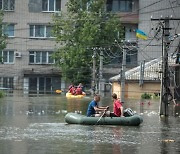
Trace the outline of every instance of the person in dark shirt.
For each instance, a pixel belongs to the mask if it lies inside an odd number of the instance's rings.
[[[90,117],[99,117],[100,116],[107,111],[109,107],[108,106],[104,107],[100,107],[99,108],[98,103],[100,100],[100,96],[98,95],[94,95],[94,99],[90,102],[87,110],[87,116]]]

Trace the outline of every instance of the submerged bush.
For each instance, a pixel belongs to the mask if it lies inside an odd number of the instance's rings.
[[[3,91],[0,91],[0,98],[4,97],[4,95],[5,95]]]
[[[144,99],[151,99],[151,96],[153,95],[146,93],[145,93],[141,95],[141,98]]]

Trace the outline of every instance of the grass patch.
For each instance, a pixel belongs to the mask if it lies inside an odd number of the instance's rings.
[[[5,95],[3,91],[0,91],[0,98],[3,98]]]

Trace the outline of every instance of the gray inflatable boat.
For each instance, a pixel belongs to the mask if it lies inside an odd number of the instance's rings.
[[[140,125],[143,121],[142,117],[140,115],[136,114],[132,116],[128,117],[101,117],[103,118],[97,117],[87,117],[87,116],[75,113],[67,113],[65,117],[65,121],[69,124],[73,124],[90,125],[114,125],[131,126],[136,126]]]

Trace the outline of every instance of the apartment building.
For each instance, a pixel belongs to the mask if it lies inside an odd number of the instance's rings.
[[[170,20],[173,18],[180,18],[180,1],[178,0],[141,0],[139,4],[139,20],[138,27],[147,34],[148,38],[146,41],[140,40],[138,42],[139,52],[138,57],[138,61],[139,63],[143,60],[149,61],[155,58],[163,56],[162,55],[162,35],[163,31],[162,26],[164,25],[164,21],[160,19],[163,19],[167,17],[170,19],[169,22],[169,30],[170,34],[169,38],[170,42],[170,47],[168,52],[170,56],[177,48],[179,43],[179,36],[175,39],[172,38],[177,34],[180,33],[180,21],[178,20]],[[159,21],[154,21],[150,19],[159,19]]]
[[[138,62],[138,53],[137,46],[136,29],[138,28],[139,16],[139,0],[107,0],[107,5],[106,10],[116,14],[118,15],[124,29],[124,36],[123,40],[125,44],[126,56],[126,65],[127,69],[133,68],[133,67],[137,66]],[[103,71],[104,69],[104,77],[107,82],[108,82],[109,78],[116,74],[120,73],[122,65],[122,58],[123,56],[122,55],[118,57],[113,59],[111,64],[105,65]],[[121,48],[119,48],[119,53],[123,51],[123,49]],[[112,68],[113,66],[113,70]]]
[[[0,65],[0,87],[7,88],[22,90],[26,93],[53,93],[57,89],[64,88],[64,83],[61,79],[61,73],[59,69],[54,66],[55,62],[51,56],[55,49],[55,40],[52,35],[52,27],[51,23],[53,14],[55,13],[57,14],[65,8],[65,0],[0,0],[0,7],[4,12],[4,19],[3,21],[5,26],[4,33],[8,35],[8,41],[6,49],[0,52],[0,54],[2,57],[2,62]]]
[[[160,74],[163,62],[161,57],[164,49],[167,48],[168,59],[172,59],[172,62],[169,61],[169,67],[168,71],[170,80],[171,80],[171,84],[170,88],[172,93],[176,99],[180,99],[179,95],[180,91],[179,84],[179,54],[180,50],[179,46],[180,40],[179,34],[180,34],[180,1],[178,0],[140,0],[139,3],[139,11],[138,16],[139,14],[138,29],[144,31],[147,35],[147,40],[143,40],[139,39],[138,42],[138,52],[137,63],[139,66],[125,72],[126,76],[125,97],[140,97],[145,92],[150,93],[160,91],[160,79],[161,74]],[[109,79],[113,82],[112,91],[118,93],[120,96],[121,90],[120,92],[121,87],[120,82],[120,74]],[[166,28],[166,30],[169,30],[169,35],[166,35],[167,40],[167,44],[164,43],[165,41],[163,37],[163,31],[165,24],[165,19],[170,23],[166,24],[170,28]],[[136,74],[138,78],[131,78],[130,82],[128,75],[132,75]],[[140,69],[140,63],[146,62],[144,69]],[[149,73],[149,77],[146,80],[146,72]],[[160,71],[153,71],[157,69],[158,67]],[[140,71],[144,73],[140,75]],[[143,87],[141,83],[143,80]],[[156,73],[156,76],[152,75]],[[176,59],[176,64],[174,64]]]
[[[55,49],[55,41],[51,33],[52,27],[51,23],[53,14],[57,14],[62,11],[66,11],[65,5],[68,0],[26,0],[28,1],[20,0],[0,0],[0,7],[4,12],[4,21],[5,26],[4,33],[8,35],[8,43],[6,49],[0,52],[2,59],[2,64],[0,64],[0,87],[7,88],[22,90],[26,93],[42,93],[53,92],[57,89],[61,89],[65,88],[65,82],[61,78],[61,73],[59,69],[54,66],[55,61],[51,57],[51,56]],[[120,17],[125,29],[125,39],[129,42],[133,43],[136,39],[135,34],[135,30],[138,26],[138,10],[139,0],[107,0],[107,11],[111,11],[117,13]],[[131,50],[127,56],[127,63],[130,64],[137,61],[137,50]],[[109,73],[107,70],[107,74],[117,73],[116,69],[114,72],[110,71]],[[118,61],[118,72],[120,66]],[[133,57],[131,55],[133,51]],[[105,71],[106,74],[106,68]]]

